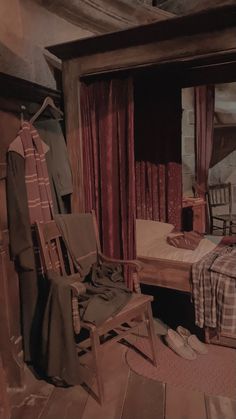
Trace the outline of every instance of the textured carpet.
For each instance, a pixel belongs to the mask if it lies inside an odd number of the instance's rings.
[[[185,360],[176,354],[164,344],[161,338],[157,337],[157,348],[159,363],[157,369],[146,359],[137,352],[132,349],[128,350],[126,355],[128,364],[133,371],[140,375],[165,383],[195,391],[199,391],[209,395],[219,395],[231,398],[236,398],[236,350],[234,349],[212,345],[208,345],[208,355],[198,355],[197,359],[192,361]],[[135,347],[139,349],[148,356],[150,356],[149,342],[144,338],[136,338]]]

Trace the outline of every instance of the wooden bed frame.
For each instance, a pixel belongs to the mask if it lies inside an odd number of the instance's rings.
[[[143,270],[139,273],[140,282],[147,285],[158,286],[175,290],[186,292],[191,292],[191,268],[192,264],[190,263],[163,259],[147,257],[138,257],[137,259],[142,262],[143,266]]]
[[[143,264],[143,270],[139,273],[139,277],[141,284],[156,286],[183,292],[191,293],[191,263],[162,259],[147,257],[140,257],[136,258]],[[204,331],[205,333],[205,339],[206,343],[232,347],[232,348],[236,348],[236,334],[230,334],[222,333],[218,334],[216,329],[214,328],[205,327]]]
[[[116,74],[155,71],[157,81],[167,84],[174,80],[179,87],[189,87],[204,84],[230,82],[236,81],[236,4],[206,10],[189,15],[169,19],[116,32],[53,46],[46,48],[63,61],[63,84],[65,108],[67,146],[73,174],[73,184],[72,211],[85,212],[85,204],[83,170],[83,140],[81,132],[80,85],[80,79],[87,80],[110,73]],[[190,279],[191,264],[144,258],[145,267],[141,281],[148,284],[190,292]],[[236,348],[236,338],[234,342]]]

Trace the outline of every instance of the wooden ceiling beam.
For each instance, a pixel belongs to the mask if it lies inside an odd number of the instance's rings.
[[[179,0],[155,0],[155,4],[158,8],[160,6],[159,5],[165,10],[169,11],[178,15],[181,15],[190,13],[194,13],[199,11],[217,7],[218,6],[230,5],[235,4],[235,0]]]
[[[140,1],[136,0],[126,1],[128,0],[116,0],[114,1],[108,0],[33,0],[53,13],[62,17],[73,24],[81,27],[95,33],[101,33],[110,32],[136,25],[158,21],[170,18],[176,15],[169,12],[144,4],[140,4]]]

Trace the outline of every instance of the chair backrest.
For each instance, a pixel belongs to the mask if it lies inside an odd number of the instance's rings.
[[[36,231],[38,236],[40,251],[44,268],[46,272],[52,270],[62,275],[68,274],[66,275],[74,274],[76,270],[68,247],[63,240],[61,232],[56,222],[54,220],[44,223],[36,222]],[[86,249],[86,228],[84,227],[89,226],[94,236],[96,251],[101,252],[101,247],[95,213],[92,211],[91,213],[81,214],[71,214],[71,217],[76,216],[76,225],[78,225],[78,239],[81,238],[82,231],[82,241],[84,237],[85,245],[85,251]],[[83,260],[86,253],[81,256]],[[71,218],[69,214],[65,216]],[[84,223],[85,219],[88,222]]]
[[[75,273],[75,268],[70,255],[63,241],[62,236],[57,226],[56,222],[54,220],[44,223],[36,222],[36,230],[38,237],[40,252],[44,269],[47,272],[51,270],[60,274],[61,275],[69,275]]]
[[[211,213],[213,208],[227,206],[229,214],[231,214],[232,206],[231,184],[232,183],[224,183],[222,184],[213,184],[208,186],[208,200],[210,212]]]

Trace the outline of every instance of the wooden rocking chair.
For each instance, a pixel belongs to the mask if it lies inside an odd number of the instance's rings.
[[[232,200],[231,183],[226,183],[220,184],[209,185],[207,195],[209,209],[210,221],[210,233],[214,235],[214,231],[222,231],[224,237],[227,233],[227,229],[229,235],[232,235],[236,226],[236,214],[232,214]],[[221,209],[221,212],[214,212],[219,209]]]
[[[151,306],[152,296],[142,295],[140,289],[138,279],[138,274],[142,267],[138,261],[134,260],[118,260],[109,258],[102,254],[95,215],[92,211],[91,216],[91,222],[93,223],[97,246],[98,260],[106,262],[130,266],[134,269],[133,276],[134,292],[131,298],[127,304],[119,313],[105,321],[102,325],[98,327],[91,323],[85,322],[80,319],[78,308],[78,297],[86,290],[82,282],[76,286],[71,286],[72,304],[72,316],[75,335],[79,334],[82,328],[86,329],[89,333],[89,338],[76,345],[78,350],[78,357],[81,350],[92,353],[93,361],[93,369],[96,378],[98,391],[98,399],[101,405],[104,400],[104,386],[102,376],[102,352],[104,347],[121,340],[144,324],[147,328],[148,335],[152,356],[152,363],[157,367],[156,339]],[[36,228],[39,240],[40,250],[43,262],[46,272],[53,270],[61,275],[74,274],[75,270],[71,257],[62,240],[62,237],[55,221],[51,221],[47,223],[36,223]],[[56,247],[59,260],[55,261],[55,247]],[[68,273],[68,266],[70,271]]]

